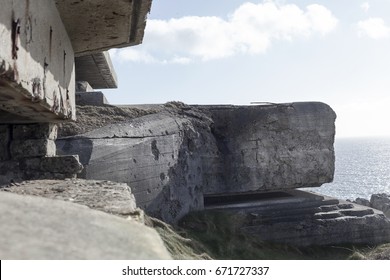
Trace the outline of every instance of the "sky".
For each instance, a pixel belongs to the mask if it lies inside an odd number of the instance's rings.
[[[191,0],[153,0],[151,12],[148,17],[143,43],[135,47],[109,50],[118,76],[118,89],[103,90],[110,104],[140,104],[163,103],[170,101],[181,101],[188,104],[228,104],[247,105],[253,102],[266,102],[281,103],[307,101],[321,101],[331,106],[337,114],[336,137],[362,137],[390,135],[390,46],[390,0],[371,0],[367,1],[351,0],[267,0]]]

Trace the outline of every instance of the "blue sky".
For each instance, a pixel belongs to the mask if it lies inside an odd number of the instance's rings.
[[[143,44],[135,47],[110,51],[119,81],[119,89],[103,91],[111,104],[136,104],[163,103],[174,100],[192,104],[249,104],[253,102],[268,102],[321,101],[330,105],[337,112],[336,133],[338,137],[390,135],[390,25],[390,0],[331,0],[273,1],[251,0],[247,1],[233,0],[154,0],[148,20]]]

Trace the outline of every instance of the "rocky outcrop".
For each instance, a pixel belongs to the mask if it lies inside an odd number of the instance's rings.
[[[86,206],[92,209],[99,210],[107,213],[125,217],[132,215],[136,212],[136,202],[130,188],[127,184],[103,181],[76,179],[68,179],[64,180],[47,180],[25,181],[18,183],[13,183],[9,185],[1,187],[0,191],[4,191],[24,195],[31,195],[72,202]]]
[[[85,206],[62,201],[30,196],[24,196],[0,191],[0,225],[0,259],[113,259],[170,259],[170,256],[157,233],[152,229],[139,223],[90,209]]]
[[[357,198],[354,202],[358,204],[368,206],[377,209],[381,211],[389,218],[390,218],[390,195],[388,194],[382,193],[380,194],[375,194],[371,195],[371,198],[369,202],[367,199],[361,198]]]
[[[298,246],[347,244],[368,244],[375,245],[390,242],[390,222],[381,211],[334,198],[296,190],[290,190],[277,193],[271,193],[265,194],[261,197],[248,196],[245,200],[224,202],[220,197],[218,203],[207,205],[207,211],[221,211],[232,214],[231,220],[237,222],[233,225],[238,231],[263,241],[288,244]]]
[[[319,186],[324,183],[332,181],[334,169],[334,152],[333,147],[335,114],[330,107],[322,103],[269,104],[262,106],[189,106],[179,103],[168,103],[163,108],[159,106],[155,113],[113,124],[79,135],[57,139],[57,148],[63,155],[78,154],[84,167],[80,177],[88,179],[108,180],[128,183],[132,189],[138,205],[150,215],[168,222],[176,222],[188,212],[203,209],[203,195],[230,193],[238,193],[255,191],[260,192],[272,190]]]

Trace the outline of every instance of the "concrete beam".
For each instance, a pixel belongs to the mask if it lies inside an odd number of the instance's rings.
[[[50,0],[38,0],[34,1],[22,0],[2,0],[0,14],[0,45],[1,49],[0,56],[0,111],[5,111],[32,122],[52,122],[75,119],[75,102],[74,95],[75,87],[74,54],[72,45],[54,2]],[[9,114],[0,113],[0,123],[10,123]]]
[[[87,81],[93,89],[117,88],[117,77],[108,52],[99,52],[101,53],[92,54],[79,57],[75,57],[76,81]]]
[[[76,56],[80,56],[99,52],[116,47],[125,47],[140,44],[142,41],[146,24],[146,17],[151,7],[152,0],[120,0],[116,1],[94,0],[76,0],[72,1],[62,0],[54,0],[57,6],[72,42]]]

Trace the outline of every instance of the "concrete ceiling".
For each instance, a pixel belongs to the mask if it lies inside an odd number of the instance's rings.
[[[76,81],[87,81],[93,89],[97,89],[112,88],[117,88],[117,77],[114,69],[108,52],[99,53],[77,57],[75,59]]]
[[[118,0],[114,1],[100,0],[54,0],[61,15],[62,20],[70,37],[76,57],[84,55],[96,53],[116,47],[124,47],[136,45],[142,43],[146,21],[146,17],[150,10],[151,6],[152,0]]]

